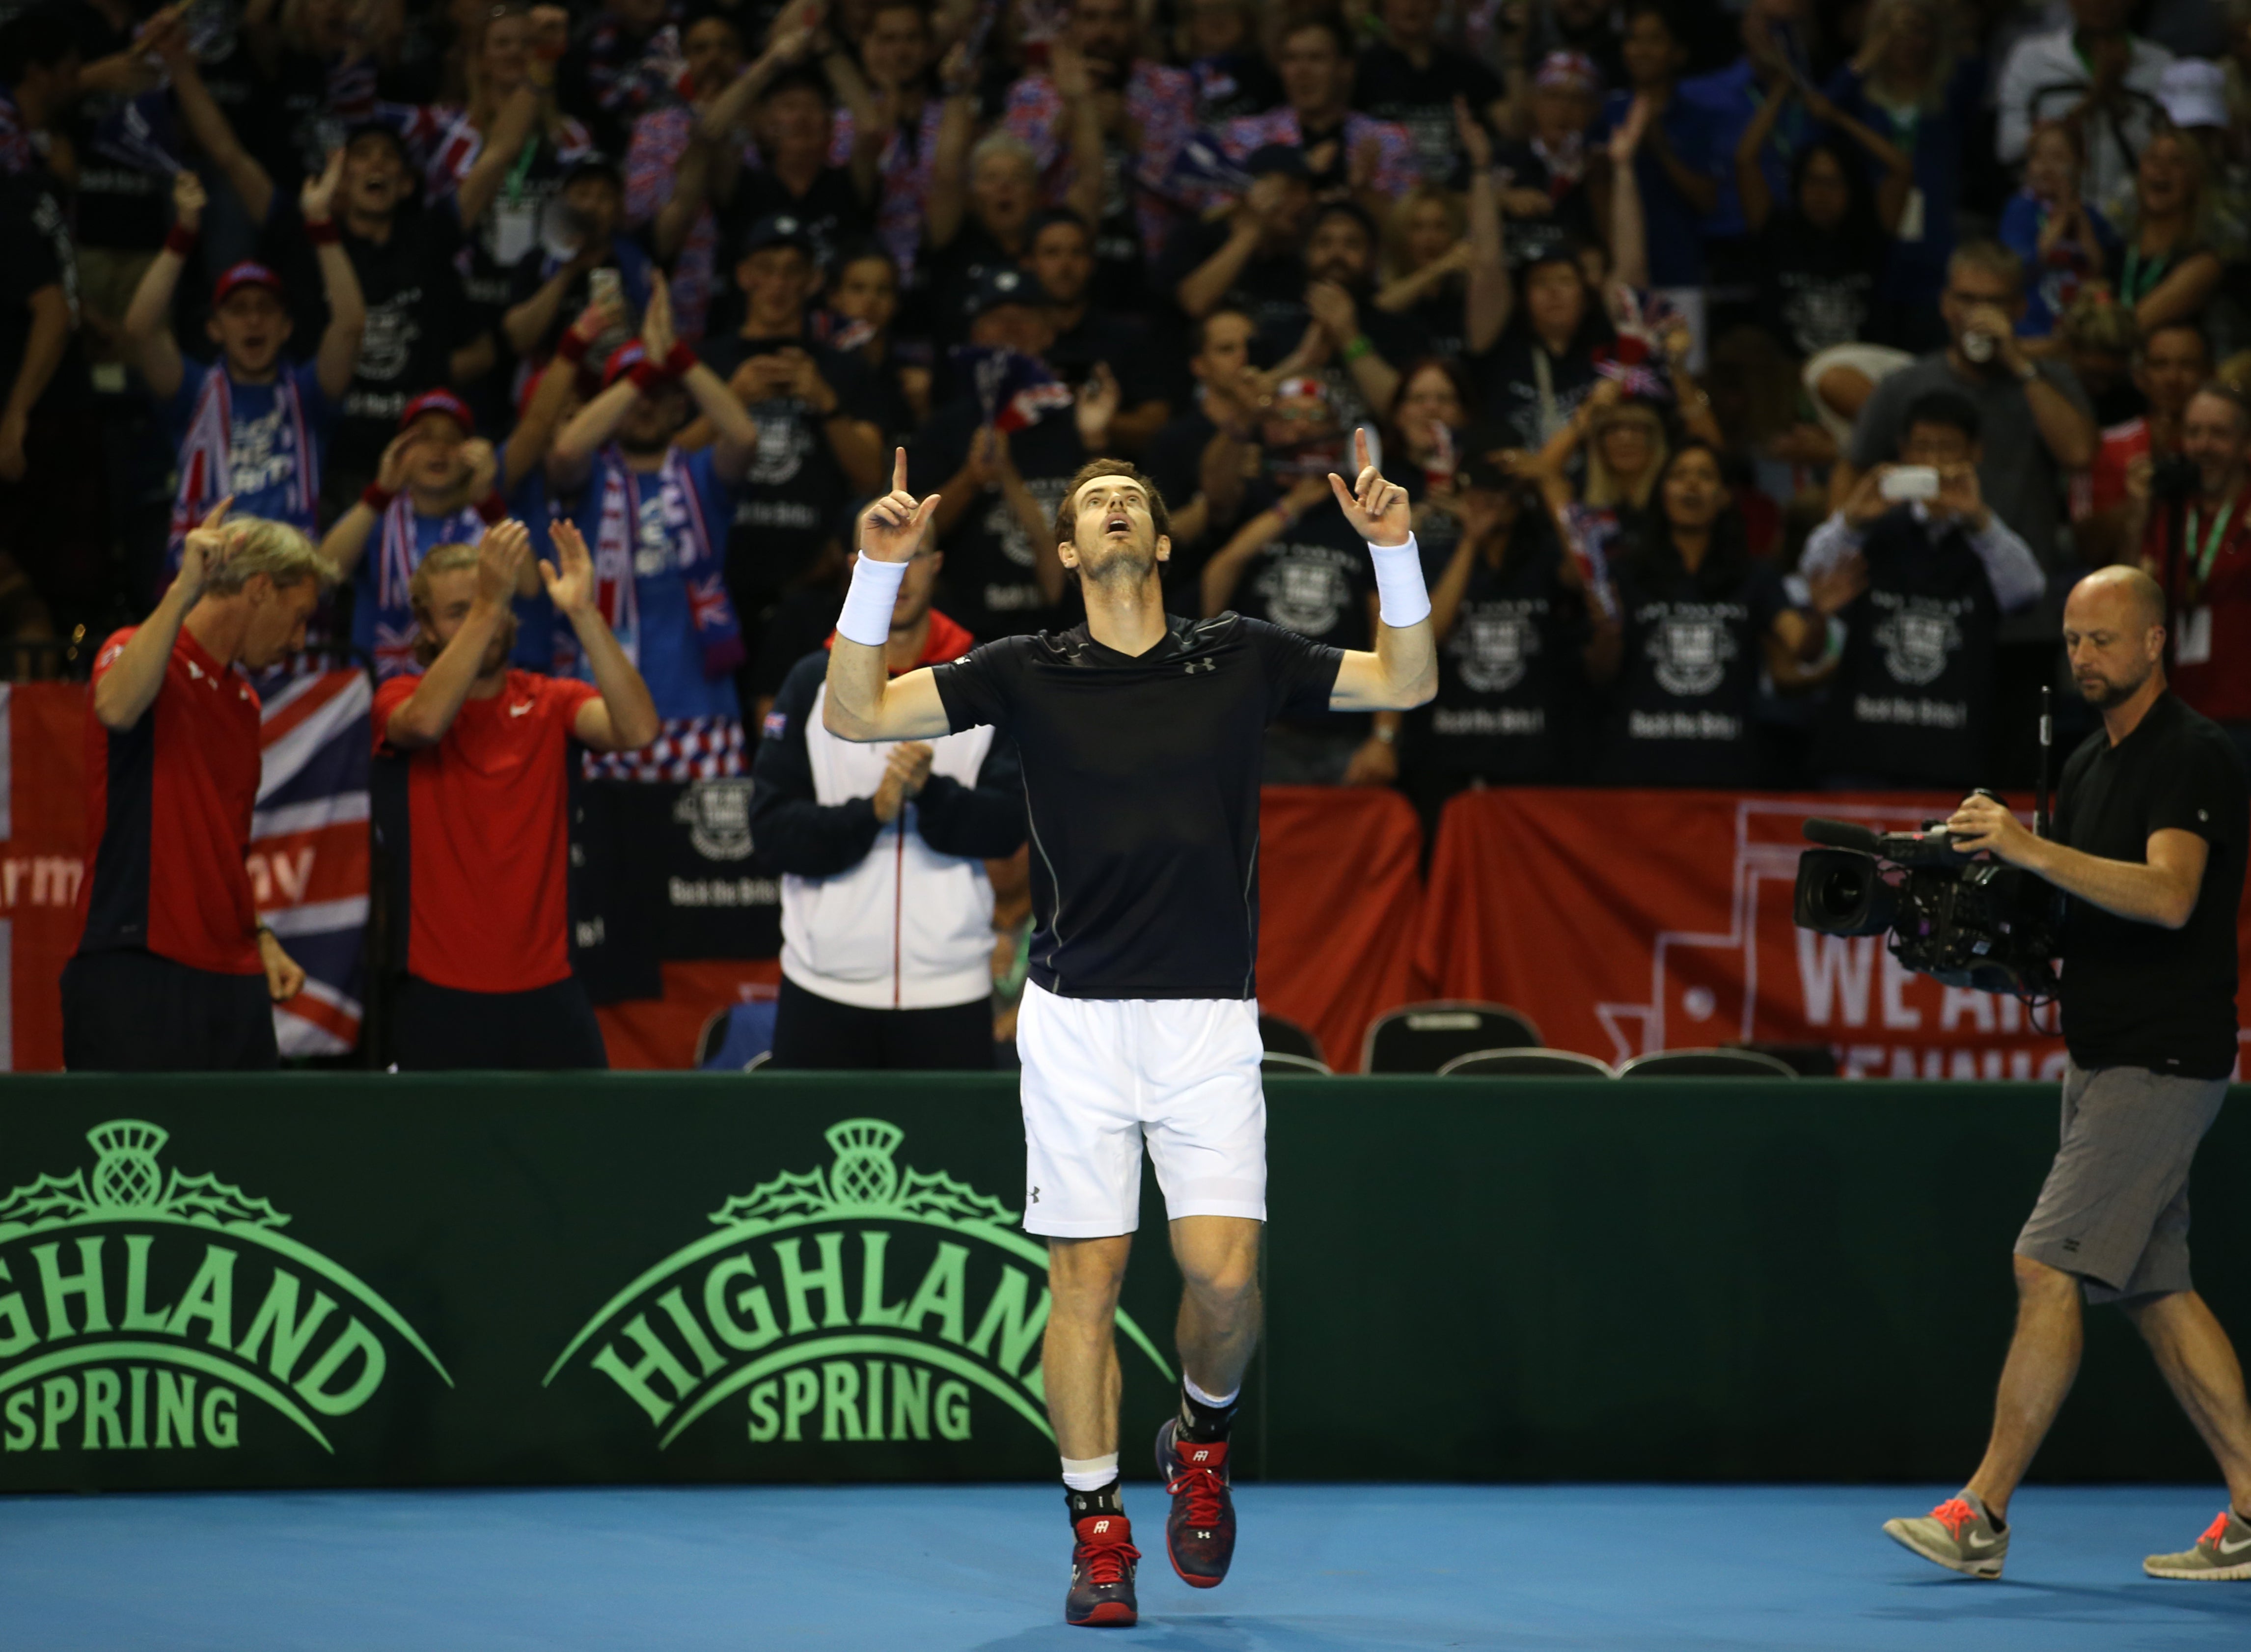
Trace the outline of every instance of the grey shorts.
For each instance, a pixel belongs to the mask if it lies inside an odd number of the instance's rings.
[[[2036,1205],[2014,1246],[2016,1253],[2080,1277],[2088,1301],[2109,1301],[2190,1289],[2188,1181],[2194,1151],[2218,1116],[2228,1081],[2169,1076],[2132,1065],[2083,1070],[2068,1065],[2061,1094],[2061,1144]]]

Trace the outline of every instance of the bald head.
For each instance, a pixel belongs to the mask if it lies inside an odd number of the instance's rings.
[[[2067,601],[2066,625],[2072,628],[2074,614],[2081,615],[2088,624],[2103,621],[2114,628],[2143,629],[2164,623],[2164,600],[2161,587],[2152,577],[2138,567],[2123,565],[2102,568],[2083,578],[2073,588]]]
[[[2165,604],[2161,587],[2140,568],[2119,565],[2100,570],[2077,582],[2066,601],[2063,632],[2074,679],[2087,703],[2099,711],[2118,705],[2135,697],[2161,668],[2164,639]]]

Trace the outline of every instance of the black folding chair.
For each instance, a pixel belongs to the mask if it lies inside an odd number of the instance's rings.
[[[1262,1011],[1257,1019],[1264,1050],[1269,1054],[1280,1053],[1312,1059],[1322,1065],[1322,1071],[1327,1072],[1323,1052],[1317,1038],[1306,1028],[1283,1017]]]
[[[1269,1049],[1263,1057],[1261,1065],[1262,1073],[1270,1075],[1332,1076],[1332,1070],[1317,1058]]]
[[[1453,1058],[1473,1052],[1542,1046],[1542,1039],[1535,1024],[1523,1013],[1505,1005],[1472,1001],[1433,1001],[1404,1005],[1378,1018],[1367,1031],[1363,1043],[1361,1071],[1371,1073],[1435,1073]]]

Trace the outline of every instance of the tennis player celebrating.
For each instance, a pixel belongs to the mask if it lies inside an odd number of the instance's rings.
[[[892,490],[862,515],[859,554],[828,670],[824,719],[832,733],[857,742],[923,739],[990,724],[1018,744],[1030,819],[1035,934],[1017,1034],[1028,1151],[1024,1227],[1049,1239],[1051,1300],[1042,1369],[1077,1542],[1064,1616],[1074,1625],[1129,1625],[1136,1620],[1135,1561],[1117,1468],[1120,1376],[1112,1327],[1137,1217],[1145,1137],[1167,1202],[1174,1256],[1186,1285],[1176,1331],[1183,1378],[1181,1407],[1157,1434],[1157,1464],[1172,1496],[1166,1544],[1176,1572],[1193,1587],[1222,1580],[1235,1544],[1227,1447],[1241,1381],[1258,1336],[1257,1250],[1265,1214],[1264,1118],[1255,989],[1258,800],[1263,732],[1271,719],[1321,711],[1410,709],[1436,692],[1435,648],[1406,491],[1381,476],[1360,433],[1356,482],[1329,477],[1340,508],[1370,545],[1382,619],[1374,652],[1342,651],[1229,612],[1196,621],[1165,613],[1159,569],[1171,552],[1164,499],[1130,462],[1098,459],[1072,478],[1054,524],[1061,563],[1079,579],[1088,619],[1068,631],[1001,638],[952,662],[888,679],[883,649],[904,565],[931,526],[938,496],[911,497],[900,451]]]

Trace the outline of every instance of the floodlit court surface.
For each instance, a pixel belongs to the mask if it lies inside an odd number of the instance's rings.
[[[2019,1494],[2006,1578],[1986,1584],[1938,1572],[1880,1536],[1882,1518],[1926,1510],[1950,1488],[1245,1486],[1237,1490],[1243,1531],[1232,1577],[1219,1591],[1190,1592],[1162,1558],[1162,1491],[1146,1482],[1126,1488],[1141,1549],[1140,1627],[1129,1632],[1070,1629],[1059,1621],[1069,1541],[1059,1491],[1042,1486],[668,1489],[0,1497],[0,1649],[17,1652],[766,1652],[770,1649],[1045,1649],[1110,1644],[1189,1652],[1330,1652],[1458,1647],[1579,1652],[1893,1652],[2251,1648],[2251,1583],[2158,1583],[2139,1572],[2144,1552],[2188,1547],[2225,1500],[2219,1488],[2031,1488]]]

